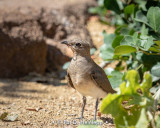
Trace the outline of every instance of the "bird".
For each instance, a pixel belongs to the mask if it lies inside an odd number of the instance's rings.
[[[107,96],[108,93],[116,93],[115,89],[114,91],[113,89],[107,77],[107,76],[102,68],[94,62],[92,58],[91,59],[90,50],[91,46],[90,45],[87,41],[80,39],[72,39],[74,40],[67,41],[65,40],[60,43],[67,45],[72,51],[73,52],[73,56],[69,66],[67,70],[67,79],[69,86],[70,86],[79,92],[83,97],[83,105],[81,113],[80,119],[83,119],[84,107],[85,109],[86,101],[86,96],[90,96],[96,99],[95,110],[94,120],[96,120],[96,117],[99,100],[102,99]]]

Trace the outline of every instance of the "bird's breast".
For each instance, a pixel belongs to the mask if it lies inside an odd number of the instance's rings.
[[[71,63],[69,69],[69,73],[74,86],[77,87],[81,86],[86,85],[87,82],[90,78],[89,74],[90,66],[89,67],[85,65],[89,65],[91,64],[84,59],[79,59],[81,60],[71,61]]]
[[[108,94],[104,91],[99,87],[98,87],[91,77],[89,73],[85,73],[87,72],[80,70],[82,71],[77,70],[77,72],[76,72],[71,75],[71,79],[74,86],[76,90],[84,96],[90,96],[94,98],[103,98]]]
[[[82,94],[84,96],[90,96],[96,98],[102,98],[106,96],[108,94],[104,91],[99,87],[98,87],[91,77],[90,75],[90,71],[91,71],[93,64],[92,66],[92,61],[89,61],[84,58],[85,59],[77,59],[76,61],[72,60],[69,67],[69,73],[73,84],[76,90]]]
[[[84,96],[90,96],[94,98],[103,98],[108,94],[104,91],[99,87],[98,87],[92,79],[80,78],[79,80],[78,78],[76,82],[78,83],[75,83],[75,86],[76,90]]]

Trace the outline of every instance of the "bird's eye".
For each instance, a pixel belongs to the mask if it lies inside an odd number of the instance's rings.
[[[76,43],[76,46],[80,47],[82,45],[80,43]]]

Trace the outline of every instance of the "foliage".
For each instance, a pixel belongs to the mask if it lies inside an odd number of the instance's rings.
[[[120,85],[122,83],[124,79],[123,78],[125,77],[125,73],[122,73],[111,68],[107,68],[106,70],[105,68],[105,73],[106,73],[110,82],[112,86],[112,88],[114,88],[115,89],[119,87],[119,83]]]
[[[152,85],[152,79],[149,73],[145,73],[144,75],[144,79],[142,83],[139,83],[139,77],[138,72],[134,70],[130,70],[129,72],[128,70],[126,77],[125,76],[126,82],[123,82],[120,86],[120,92],[117,94],[108,94],[106,98],[102,101],[101,110],[103,113],[107,114],[111,113],[114,118],[114,121],[116,125],[117,128],[124,127],[143,127],[147,128],[150,124],[148,123],[152,120],[148,118],[147,113],[152,113],[154,109],[153,106],[154,101],[149,91],[149,89]]]
[[[63,66],[62,68],[65,70],[67,70],[69,66],[70,62],[66,62]]]
[[[114,34],[108,34],[105,32],[103,32],[104,40],[104,45],[101,46],[100,51],[100,57],[106,61],[110,61],[119,60],[122,64],[122,61],[125,61],[127,65],[127,69],[137,69],[141,79],[143,76],[144,72],[149,71],[150,71],[151,75],[152,75],[154,84],[155,84],[157,83],[155,82],[160,80],[160,76],[159,72],[160,66],[159,61],[160,63],[160,23],[159,25],[160,17],[160,9],[159,7],[160,3],[157,1],[149,2],[151,1],[139,0],[126,0],[122,2],[123,1],[113,0],[114,1],[108,0],[104,0],[102,5],[102,0],[98,0],[101,2],[100,6],[94,8],[102,8],[102,7],[106,9],[105,13],[103,13],[103,16],[107,15],[108,10],[112,12],[115,19],[117,16],[121,16],[120,17],[123,22],[121,22],[122,24],[115,23],[116,27],[116,29]],[[152,7],[152,5],[156,6],[158,7]],[[100,9],[98,14],[101,12]]]
[[[159,85],[160,77],[160,23],[159,25],[160,17],[160,4],[159,0],[123,0],[98,0],[101,4],[91,9],[90,12],[94,9],[95,10],[94,14],[100,14],[100,20],[104,23],[114,25],[116,29],[114,34],[108,34],[105,32],[103,32],[104,39],[104,43],[100,49],[100,56],[103,60],[108,62],[115,61],[119,61],[115,70],[109,73],[106,70],[106,73],[113,87],[120,87],[120,92],[116,94],[110,94],[104,99],[101,107],[101,111],[106,114],[110,113],[114,117],[114,121],[117,127],[156,127],[158,128],[160,125],[158,122],[160,118],[159,116],[156,120],[154,117],[156,106],[159,100],[160,96],[160,89],[156,90],[154,96],[155,102],[153,99],[149,91],[151,86]],[[125,75],[123,66],[123,62],[127,63],[126,64],[127,70],[131,70]],[[121,83],[123,82],[125,77],[126,82]],[[108,18],[111,18],[110,23]]]

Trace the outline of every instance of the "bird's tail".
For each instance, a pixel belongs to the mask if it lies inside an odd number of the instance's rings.
[[[118,92],[117,91],[116,92],[113,88],[111,93],[113,94]]]

